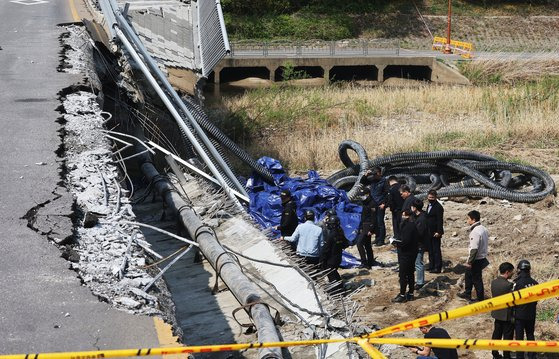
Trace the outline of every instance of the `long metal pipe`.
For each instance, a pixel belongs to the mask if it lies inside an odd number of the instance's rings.
[[[241,305],[245,307],[256,327],[259,342],[275,342],[280,341],[274,321],[266,304],[262,300],[255,285],[245,275],[237,263],[223,248],[216,237],[213,229],[203,224],[193,209],[191,204],[185,202],[184,200],[166,178],[160,175],[152,163],[148,154],[144,153],[140,156],[141,170],[149,182],[153,183],[154,188],[162,197],[170,209],[176,213],[187,230],[191,239],[197,242],[201,251]],[[280,348],[261,348],[258,356],[262,359],[276,358],[281,359],[282,355]]]
[[[196,120],[189,111],[180,97],[169,82],[167,78],[161,71],[155,62],[151,57],[142,42],[131,27],[114,2],[109,0],[109,2],[113,8],[116,19],[118,25],[135,44],[147,65],[160,82],[171,96],[174,102],[187,117],[190,123],[204,144],[218,163],[225,173],[232,181],[239,192],[248,197],[247,192],[218,152]],[[182,122],[182,117],[180,121]]]
[[[220,183],[222,187],[229,197],[240,209],[245,210],[233,193],[228,185],[211,160],[202,148],[188,126],[185,124],[180,115],[167,96],[148,69],[122,31],[117,27],[115,27],[115,33],[137,64],[144,75],[165,105],[178,124],[183,130],[194,147],[215,177]]]

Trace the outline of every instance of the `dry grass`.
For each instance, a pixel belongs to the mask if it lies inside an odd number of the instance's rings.
[[[549,77],[555,76],[559,76],[559,61],[555,54],[547,53],[523,53],[511,58],[509,54],[495,53],[489,58],[476,61],[462,63],[460,67],[463,73],[475,84],[503,83],[512,84],[520,82],[535,81],[540,80],[543,74]]]
[[[278,87],[273,89],[250,91],[241,96],[227,99],[223,103],[234,119],[241,122],[246,135],[250,133],[251,141],[243,140],[254,156],[267,155],[277,157],[292,170],[320,169],[326,171],[339,168],[341,164],[337,155],[337,146],[342,140],[352,139],[363,144],[371,157],[394,152],[456,148],[471,148],[519,160],[530,161],[522,156],[515,158],[515,151],[524,148],[531,148],[541,150],[553,157],[557,157],[556,147],[559,142],[559,122],[557,118],[559,81],[551,78],[541,81],[512,86],[494,84],[482,86],[441,86],[416,83],[412,86],[400,87],[381,86],[375,87],[362,87],[358,86],[309,88]],[[536,163],[554,171],[556,163],[548,164]]]

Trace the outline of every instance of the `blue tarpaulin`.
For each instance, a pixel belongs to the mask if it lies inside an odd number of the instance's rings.
[[[316,171],[309,171],[307,180],[299,177],[288,177],[279,161],[269,157],[263,157],[258,160],[259,164],[268,169],[275,179],[276,185],[269,185],[256,173],[247,180],[247,189],[250,197],[249,212],[256,221],[265,228],[272,228],[273,235],[277,238],[280,232],[273,229],[279,225],[282,211],[280,192],[285,189],[289,190],[294,198],[297,206],[297,215],[301,224],[305,210],[314,210],[317,219],[322,220],[327,210],[334,208],[340,220],[341,226],[347,239],[353,244],[356,238],[360,223],[361,207],[350,202],[344,191],[336,189],[318,175]],[[344,252],[342,263],[342,267],[352,267],[360,264],[359,260],[349,254]]]

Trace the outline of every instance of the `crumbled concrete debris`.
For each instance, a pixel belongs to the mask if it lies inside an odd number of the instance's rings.
[[[99,221],[99,214],[90,212],[89,211],[85,213],[83,221],[83,227],[86,228],[91,228],[95,226]]]
[[[133,309],[139,308],[141,305],[141,303],[132,299],[128,297],[120,297],[116,298],[116,301],[126,307]]]
[[[76,238],[78,243],[73,249],[79,256],[79,260],[70,265],[76,270],[95,295],[105,299],[122,309],[145,314],[160,314],[159,302],[157,298],[138,289],[151,281],[152,277],[143,266],[145,265],[144,250],[133,241],[128,257],[128,265],[123,278],[119,280],[120,270],[129,239],[135,232],[138,239],[142,239],[143,235],[134,226],[120,224],[120,220],[135,221],[129,198],[123,197],[117,199],[118,191],[114,182],[119,183],[117,167],[112,163],[110,145],[102,132],[104,120],[94,94],[84,92],[78,92],[67,96],[63,101],[66,134],[65,139],[68,175],[68,186],[75,197],[77,206],[86,214],[81,226],[75,229]],[[108,205],[105,205],[105,191],[108,191]],[[75,259],[75,254],[69,252],[67,257]],[[117,212],[117,201],[121,203]],[[101,177],[105,178],[105,186]]]
[[[62,71],[73,74],[87,74],[90,68],[93,68],[90,63],[90,59],[83,47],[85,46],[89,47],[90,45],[89,41],[84,39],[89,39],[89,37],[86,33],[86,29],[82,26],[76,26],[72,25],[65,27],[68,31],[62,35],[64,46],[64,58],[62,63],[59,67],[59,71]]]

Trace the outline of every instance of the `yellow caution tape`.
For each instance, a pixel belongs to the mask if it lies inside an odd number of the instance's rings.
[[[368,343],[376,344],[423,345],[432,347],[492,350],[550,352],[559,352],[559,342],[531,341],[507,341],[468,339],[418,339],[396,338],[376,338],[386,335],[443,321],[505,308],[541,300],[559,295],[559,279],[469,305],[388,327],[361,337],[349,338],[278,342],[211,345],[162,348],[124,349],[114,350],[49,353],[0,355],[0,359],[88,359],[112,357],[125,357],[201,353],[242,350],[275,347],[283,347],[304,346],[348,342],[353,342],[359,344],[375,359],[382,359],[385,357]]]
[[[454,309],[427,316],[378,330],[363,337],[381,337],[386,335],[443,321],[488,312],[513,306],[520,305],[553,297],[559,295],[559,279],[534,286],[526,288],[503,295]]]
[[[371,338],[366,340],[372,344],[394,344],[404,346],[425,346],[438,348],[457,349],[482,350],[498,350],[511,351],[534,352],[559,352],[559,341],[528,341],[477,339],[425,339],[403,338]]]
[[[275,347],[289,347],[336,343],[352,341],[344,338],[338,339],[327,339],[303,341],[255,343],[233,344],[212,345],[198,346],[190,346],[159,348],[125,349],[96,351],[67,352],[53,353],[22,354],[8,355],[0,355],[0,359],[89,359],[113,357],[130,357],[139,356],[162,355],[187,354],[198,353],[206,353],[228,351],[238,351],[242,350]],[[357,340],[362,338],[355,338]]]
[[[365,351],[371,358],[376,359],[386,359],[386,357],[376,348],[368,342],[368,339],[359,339],[357,342]]]
[[[304,346],[348,342],[358,343],[373,359],[384,359],[383,355],[370,344],[393,344],[405,346],[425,346],[441,348],[483,350],[498,350],[532,352],[559,352],[559,341],[525,341],[503,340],[461,339],[425,339],[403,338],[355,338],[327,339],[285,342],[235,344],[158,348],[127,349],[119,350],[90,351],[74,352],[26,354],[0,355],[0,359],[89,359],[115,357],[124,357],[183,354],[205,353],[276,347],[285,347]]]

